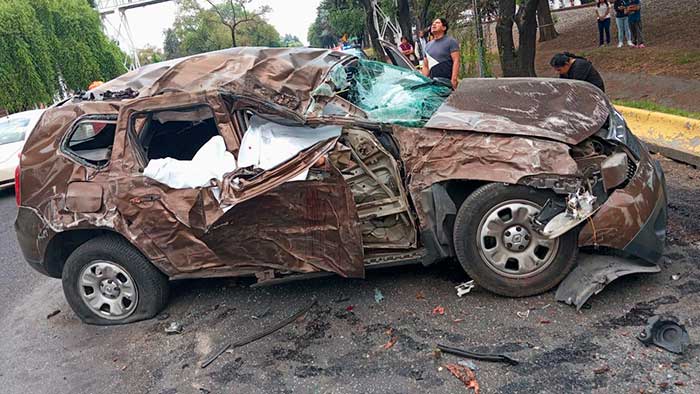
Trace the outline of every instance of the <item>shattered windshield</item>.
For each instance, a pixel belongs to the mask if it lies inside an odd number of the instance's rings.
[[[432,80],[417,72],[385,63],[368,60],[361,59],[347,66],[339,66],[332,70],[328,82],[333,84],[332,88],[327,82],[314,91],[314,95],[321,96],[339,95],[366,112],[368,118],[381,123],[389,123],[412,127],[423,127],[451,92],[450,88]]]
[[[28,118],[20,118],[18,119],[13,119],[4,121],[0,121],[0,145],[8,144],[18,142],[24,140],[25,134],[25,130],[31,120]]]

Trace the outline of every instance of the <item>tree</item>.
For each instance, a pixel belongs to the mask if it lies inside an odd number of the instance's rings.
[[[307,36],[311,46],[316,47],[334,47],[345,34],[348,37],[363,37],[365,32],[365,9],[359,4],[357,0],[322,0],[317,9],[316,19],[309,28]]]
[[[383,47],[379,41],[379,37],[376,28],[375,20],[375,16],[371,0],[359,0],[364,8],[366,17],[365,22],[365,26],[367,30],[367,35],[369,39],[370,43],[369,43],[373,50],[376,58],[380,59],[384,59],[386,55],[385,55]]]
[[[94,80],[109,80],[127,71],[122,61],[125,57],[116,44],[108,39],[102,31],[99,16],[85,0],[34,0],[30,2],[23,0],[2,0],[0,4],[0,106],[12,112],[32,108],[41,103],[50,104],[61,92],[60,80],[69,90],[84,90]]]
[[[550,5],[548,0],[540,0],[539,5],[537,9],[537,17],[539,28],[539,41],[542,42],[548,41],[554,39],[559,35],[554,25],[554,22],[551,13]]]
[[[180,46],[180,40],[174,28],[168,28],[165,32],[165,38],[163,46],[163,53],[165,59],[171,59],[181,57]]]
[[[398,0],[398,18],[399,26],[401,30],[403,36],[407,37],[410,43],[413,43],[413,39],[411,17],[411,12],[409,4],[409,0]]]
[[[154,46],[149,45],[143,48],[138,51],[138,56],[140,64],[144,65],[161,62],[161,61],[165,60],[164,52]]]
[[[269,6],[263,6],[254,11],[248,12],[246,7],[253,0],[228,0],[224,3],[218,4],[211,0],[206,0],[219,17],[222,23],[230,30],[232,47],[236,47],[237,43],[236,36],[237,30],[240,25],[258,21],[271,10]]]
[[[532,77],[536,76],[534,64],[536,49],[537,23],[536,15],[539,2],[548,0],[520,0],[520,5],[516,14],[516,0],[499,0],[498,17],[496,29],[498,47],[501,66],[504,77]],[[517,50],[516,49],[513,36],[513,27],[515,23],[519,34]]]
[[[181,0],[179,4],[178,13],[172,28],[166,30],[165,40],[163,45],[165,58],[169,59],[228,48],[232,46],[232,39],[229,27],[223,23],[215,10],[201,8],[196,0]],[[257,16],[252,22],[238,26],[236,34],[237,45],[249,46],[280,46],[280,39],[279,34],[269,23]]]
[[[301,47],[304,45],[303,44],[300,39],[296,36],[295,35],[285,34],[283,38],[281,40],[281,46],[284,47]]]

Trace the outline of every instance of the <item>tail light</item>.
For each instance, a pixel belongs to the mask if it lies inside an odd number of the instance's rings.
[[[20,206],[21,201],[20,190],[20,164],[18,161],[18,164],[15,170],[14,179],[15,183],[14,185],[16,201],[17,206]],[[21,154],[22,153],[18,154],[18,157],[21,161]]]

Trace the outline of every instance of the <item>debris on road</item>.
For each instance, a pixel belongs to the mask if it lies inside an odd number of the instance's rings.
[[[215,361],[220,356],[230,348],[235,348],[243,346],[267,336],[290,324],[308,312],[317,302],[315,298],[311,303],[286,319],[257,333],[233,343],[228,343],[224,345],[217,351],[202,362],[200,366],[203,369]]]
[[[181,334],[184,330],[183,326],[178,322],[174,321],[168,324],[165,329],[166,334],[172,335],[177,334]]]
[[[475,287],[474,280],[470,280],[470,281],[462,283],[454,287],[457,291],[457,294],[460,298],[469,293]]]
[[[374,295],[375,301],[376,303],[380,303],[384,298],[384,297],[381,291],[377,288],[375,288],[374,291]]]
[[[392,336],[387,343],[386,343],[381,347],[385,350],[392,348],[397,341],[399,339],[395,336]]]
[[[458,360],[458,365],[465,367],[474,371],[478,371],[478,367],[470,360],[460,360],[459,362]]]
[[[529,317],[530,311],[530,309],[529,309],[524,312],[518,311],[516,313],[518,317],[525,319],[528,317]]]
[[[439,305],[435,307],[432,312],[433,315],[444,315],[445,311],[445,308]]]
[[[676,281],[680,279],[681,277],[681,275],[679,274],[675,274],[671,275],[671,280]]]
[[[689,336],[684,326],[679,323],[677,317],[666,315],[655,315],[648,318],[648,323],[644,330],[637,337],[640,341],[646,345],[653,344],[672,353],[682,354],[689,344]]]
[[[350,305],[345,308],[347,312],[352,312],[354,308],[354,306],[352,305]]]
[[[605,373],[610,371],[610,367],[608,365],[604,365],[604,366],[597,368],[593,370],[593,373],[597,375]]]
[[[251,318],[256,320],[264,317],[270,312],[271,308],[271,307],[268,306],[268,307],[264,309],[260,312],[256,314],[251,316]]]
[[[418,291],[420,292],[417,292],[416,296],[416,300],[424,300],[425,298],[424,293],[422,291]]]
[[[59,309],[57,309],[53,311],[46,316],[46,319],[49,319],[59,314],[62,311]]]
[[[473,370],[469,368],[455,364],[446,364],[445,366],[451,373],[454,376],[464,383],[465,386],[474,390],[475,394],[478,394],[480,389]]]
[[[468,358],[485,361],[498,362],[502,362],[507,363],[511,365],[516,365],[520,363],[506,355],[498,354],[483,353],[473,352],[440,344],[437,344],[437,347],[440,351]]]
[[[163,321],[169,318],[171,316],[167,313],[162,313],[155,318],[159,321]]]
[[[346,302],[350,300],[350,297],[346,296],[342,296],[338,298],[333,300],[334,303],[339,303]]]

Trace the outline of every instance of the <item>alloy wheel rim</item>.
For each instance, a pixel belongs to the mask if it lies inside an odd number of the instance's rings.
[[[480,256],[489,268],[499,275],[509,278],[527,278],[538,274],[551,265],[557,254],[559,246],[559,239],[549,240],[533,229],[531,218],[539,213],[541,207],[533,202],[526,200],[510,200],[501,203],[490,209],[482,218],[479,224],[477,234],[477,244]]]
[[[126,269],[113,262],[102,260],[96,260],[87,265],[80,273],[77,284],[81,298],[85,304],[92,312],[101,317],[110,320],[119,320],[130,316],[135,310],[138,303],[138,290],[133,279]]]

